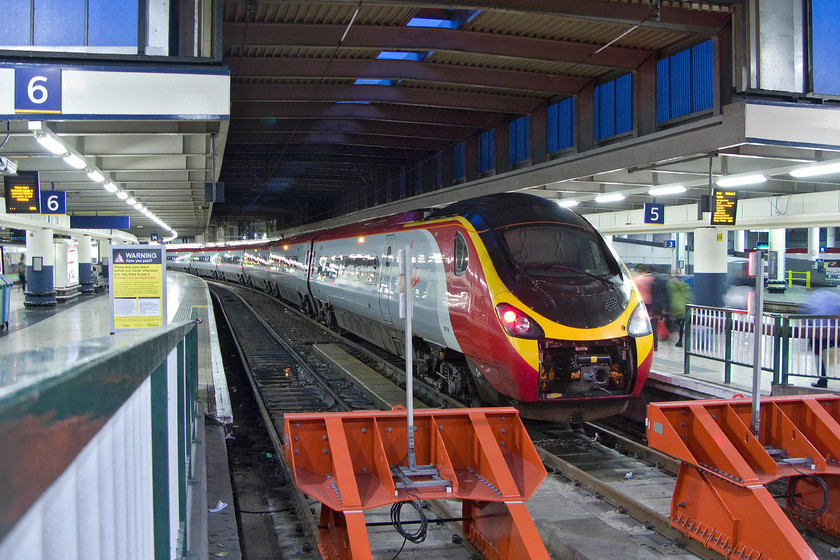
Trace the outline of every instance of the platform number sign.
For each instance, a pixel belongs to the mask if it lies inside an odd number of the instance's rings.
[[[60,114],[62,109],[61,80],[61,67],[35,66],[22,66],[15,68],[15,113]]]
[[[66,214],[66,193],[62,191],[41,191],[40,195],[41,207],[41,214],[56,215],[62,215]]]
[[[644,223],[660,224],[664,224],[664,204],[654,203],[644,203]]]

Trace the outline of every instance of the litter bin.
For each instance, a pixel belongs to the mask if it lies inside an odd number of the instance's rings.
[[[12,282],[4,276],[0,274],[0,332],[8,328],[8,321],[10,313],[11,290]]]

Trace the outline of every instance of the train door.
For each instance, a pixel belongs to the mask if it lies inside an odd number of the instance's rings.
[[[396,297],[393,291],[394,285],[394,281],[398,276],[398,272],[394,252],[395,235],[386,235],[383,253],[382,266],[379,267],[380,272],[379,283],[379,303],[381,315],[386,323],[393,323],[393,319],[391,315],[391,304],[392,296]]]

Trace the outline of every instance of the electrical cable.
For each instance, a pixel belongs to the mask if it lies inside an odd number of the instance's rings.
[[[819,476],[814,474],[804,473],[795,467],[793,468],[802,475],[793,479],[788,488],[788,500],[796,514],[805,519],[812,520],[821,516],[828,508],[829,491],[826,482]],[[801,501],[801,494],[796,493],[796,489],[799,482],[808,479],[813,479],[820,486],[823,497],[823,502],[821,506],[813,506],[806,504]]]
[[[390,511],[391,521],[397,532],[407,540],[413,543],[418,544],[424,541],[427,535],[428,521],[422,507],[422,503],[416,496],[409,494],[412,498],[407,501],[396,502],[392,506]],[[406,503],[410,503],[420,517],[419,527],[413,532],[408,532],[403,526],[401,519],[401,509]]]

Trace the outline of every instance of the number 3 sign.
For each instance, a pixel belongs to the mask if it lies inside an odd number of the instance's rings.
[[[15,113],[38,113],[61,114],[61,68],[57,67],[35,66],[23,66],[15,68]]]

